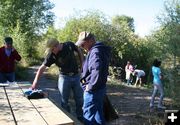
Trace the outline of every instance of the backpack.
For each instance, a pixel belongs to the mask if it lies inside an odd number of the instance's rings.
[[[118,118],[118,114],[117,113],[113,107],[107,95],[105,95],[103,103],[103,109],[105,120],[108,122],[114,120]]]
[[[24,92],[24,96],[29,99],[37,99],[44,98],[45,97],[45,93],[41,90],[28,90]]]

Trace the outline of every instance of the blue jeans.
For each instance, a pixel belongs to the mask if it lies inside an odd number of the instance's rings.
[[[153,93],[151,97],[150,106],[154,106],[154,103],[155,97],[157,93],[158,90],[160,94],[160,100],[159,98],[158,106],[162,106],[162,104],[164,96],[164,92],[163,85],[161,84],[153,84],[154,86]]]
[[[10,82],[14,82],[15,80],[15,72],[8,73],[4,73],[0,72],[0,83],[4,83],[8,81]]]
[[[83,117],[82,114],[83,97],[83,91],[80,85],[80,75],[76,75],[72,76],[62,75],[60,73],[58,83],[58,87],[60,92],[61,98],[61,105],[66,111],[70,112],[69,99],[69,98],[71,91],[72,90],[76,105],[76,112],[77,118],[81,118]]]
[[[84,98],[83,111],[84,121],[85,125],[105,125],[105,120],[103,112],[103,100],[105,95],[106,89],[104,88],[105,89],[98,90],[94,92],[86,92],[85,90],[84,94]]]

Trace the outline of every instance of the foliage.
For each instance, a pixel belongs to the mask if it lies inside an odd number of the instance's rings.
[[[158,18],[160,25],[159,29],[154,32],[150,38],[150,40],[154,47],[150,47],[154,50],[154,57],[159,58],[162,60],[162,66],[164,77],[165,93],[168,95],[166,96],[171,96],[176,101],[179,94],[179,91],[177,91],[179,80],[178,81],[179,75],[176,70],[177,70],[177,66],[178,66],[180,62],[179,57],[180,59],[180,45],[179,47],[180,41],[180,1],[178,0],[173,0],[171,1],[166,1],[164,5],[164,10],[163,14],[158,17]]]
[[[23,81],[27,79],[28,73],[28,71],[26,67],[20,64],[18,64],[17,63],[15,72],[16,80],[23,80]]]
[[[133,18],[126,16],[118,16],[113,18],[112,21],[113,23],[109,22],[109,21],[103,13],[99,11],[83,11],[84,13],[81,13],[82,11],[80,12],[75,13],[75,15],[68,19],[66,24],[63,28],[59,29],[56,29],[52,27],[50,27],[45,35],[45,38],[51,37],[55,37],[56,38],[60,41],[62,42],[67,41],[71,41],[76,42],[78,36],[81,31],[89,31],[95,34],[98,41],[102,41],[112,47],[112,55],[111,66],[123,67],[124,69],[127,60],[131,60],[141,68],[147,67],[147,61],[150,56],[150,48],[146,45],[147,40],[140,38],[136,35],[134,34],[133,27],[134,26],[133,22]],[[143,62],[141,58],[145,58],[143,60]],[[126,26],[124,25],[127,24]]]
[[[3,0],[1,1],[0,2],[0,25],[4,27],[4,28],[8,30],[9,27],[16,27],[17,25],[17,20],[19,23],[19,25],[22,30],[23,33],[28,31],[30,33],[36,33],[40,31],[48,26],[48,24],[52,24],[53,20],[53,14],[50,10],[54,7],[53,6],[49,1],[50,0],[30,0],[26,1],[22,0]]]
[[[121,28],[125,27],[130,29],[130,30],[134,32],[135,30],[134,23],[134,19],[131,17],[129,17],[125,15],[120,16],[118,15],[113,18],[112,19],[112,25],[113,25],[121,29]]]
[[[64,28],[60,30],[58,37],[59,40],[62,41],[71,41],[76,42],[77,40],[77,38],[80,32],[84,31],[88,31],[93,33],[96,34],[96,39],[97,39],[101,41],[107,41],[108,39],[108,29],[107,31],[108,26],[107,24],[108,22],[103,13],[102,13],[98,11],[85,11],[86,13],[87,14],[83,16],[83,13],[82,16],[80,12],[76,13],[77,16],[76,17],[72,16],[67,22]],[[78,16],[79,14],[79,18]]]
[[[51,26],[50,27],[49,26],[45,35],[44,34],[44,39],[54,38],[58,38],[58,36],[59,30],[54,28],[55,27]]]
[[[165,4],[165,13],[158,17],[159,21],[161,24],[161,29],[160,31],[161,33],[159,38],[164,38],[160,40],[162,41],[164,45],[163,48],[164,50],[168,51],[168,54],[173,55],[174,65],[175,68],[177,61],[176,63],[176,58],[180,56],[180,45],[179,47],[180,41],[180,1],[178,0],[174,0],[170,1],[166,1]]]
[[[15,45],[22,53],[22,55],[25,59],[32,58],[36,57],[36,50],[35,46],[40,34],[50,25],[52,25],[53,21],[54,14],[50,11],[53,7],[53,4],[50,3],[49,0],[30,0],[26,1],[22,0],[4,0],[0,1],[0,27],[2,27],[1,31],[0,32],[3,32],[1,38],[8,35],[8,36],[12,36],[15,41],[17,41]]]
[[[157,58],[162,60],[162,67],[161,67],[165,77],[164,83],[165,85],[165,90],[168,95],[174,95],[173,96],[175,100],[177,96],[176,92],[173,94],[173,89],[174,91],[178,81],[176,78],[180,76],[174,72],[176,71],[171,67],[176,67],[179,63],[180,59],[179,55],[180,47],[179,45],[180,37],[179,13],[180,13],[179,8],[179,2],[176,3],[175,0],[171,1],[177,4],[169,4],[165,5],[165,10],[164,15],[159,16],[158,18],[160,22],[160,27],[153,31],[151,35],[142,38],[136,35],[134,31],[134,19],[125,15],[117,15],[111,19],[101,12],[96,10],[94,11],[78,11],[71,17],[66,21],[66,25],[60,29],[56,29],[50,26],[43,40],[52,37],[58,38],[57,39],[62,42],[66,41],[70,41],[77,42],[78,34],[82,31],[89,31],[95,34],[97,40],[105,43],[112,47],[112,57],[109,71],[111,76],[119,79],[118,75],[121,73],[117,70],[120,66],[122,68],[121,78],[125,78],[122,75],[124,75],[124,68],[128,59],[134,64],[136,64],[138,69],[143,69],[146,73],[147,83],[152,83],[152,79],[151,68],[153,60]]]
[[[27,50],[25,49],[29,46],[25,46],[24,42],[25,40],[25,36],[26,34],[21,33],[19,25],[17,23],[17,27],[11,28],[13,27],[9,27],[9,28],[8,32],[3,32],[1,29],[1,36],[2,34],[1,39],[1,41],[4,41],[4,37],[7,36],[11,36],[13,39],[13,45],[18,52],[20,52],[20,54],[22,57],[26,57],[26,53],[23,53]]]

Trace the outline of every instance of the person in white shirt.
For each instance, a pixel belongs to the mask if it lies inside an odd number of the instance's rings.
[[[135,86],[137,86],[139,80],[140,85],[139,83],[139,86],[143,85],[142,84],[142,77],[146,76],[145,75],[145,72],[142,70],[136,69],[135,71],[134,69],[133,75],[136,76],[136,81],[134,85]]]
[[[130,62],[131,61],[127,61],[127,66],[126,64],[125,69],[126,75],[127,85],[131,85],[132,81],[131,73],[132,74],[134,70],[134,69]]]

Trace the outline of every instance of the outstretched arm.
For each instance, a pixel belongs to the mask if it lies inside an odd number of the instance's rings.
[[[33,89],[35,89],[38,81],[43,72],[45,71],[46,67],[43,63],[39,68],[34,79],[33,83],[31,87]]]

